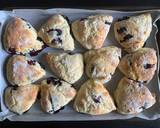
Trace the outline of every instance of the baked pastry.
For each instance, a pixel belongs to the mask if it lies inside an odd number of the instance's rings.
[[[147,13],[139,15],[138,16],[126,17],[123,18],[118,20],[119,21],[115,22],[114,27],[115,38],[124,49],[125,50],[130,53],[131,52],[133,52],[139,49],[140,48],[142,48],[145,42],[150,35],[152,28],[152,19],[151,14]]]
[[[114,73],[119,63],[121,55],[121,49],[117,47],[113,46],[109,46],[96,50],[91,50],[85,53],[84,55],[85,65],[86,63],[85,71],[88,77],[99,80],[103,82],[108,82],[111,78],[111,77]]]
[[[9,82],[13,85],[21,86],[22,85],[26,85],[34,82],[41,78],[45,75],[45,70],[42,68],[41,68],[40,64],[36,61],[21,55],[15,55],[11,57],[10,57],[7,63],[6,71],[7,75],[7,78]]]
[[[40,88],[40,92],[41,100],[40,98],[41,106],[41,107],[44,112],[50,113],[52,113],[50,114],[59,112],[59,110],[63,109],[65,105],[66,105],[74,98],[76,94],[76,90],[72,87],[71,87],[72,85],[62,80],[52,77],[49,78],[46,78],[48,79],[42,81],[41,84]]]
[[[5,29],[3,43],[5,48],[7,52],[14,54],[25,54],[30,52],[34,52],[42,49],[44,44],[43,43],[43,42],[38,39],[37,36],[36,30],[34,29],[30,23],[20,18],[16,17],[15,17],[10,20]]]
[[[155,98],[151,93],[148,88],[141,83],[124,77],[124,78],[121,79],[116,90],[115,91],[115,99],[117,106],[118,113],[119,112],[123,114],[136,114],[141,112],[145,109],[147,109],[154,105],[156,101]]]
[[[88,17],[77,20],[72,23],[72,29],[74,36],[76,39],[84,48],[89,49],[96,49],[101,48],[110,29],[110,28],[113,18],[112,16],[99,14],[99,15],[90,16]]]
[[[70,51],[74,50],[74,41],[70,33],[70,28],[69,24],[68,24],[66,19],[61,15],[55,15],[53,16],[46,21],[47,22],[43,24],[38,33],[38,34],[46,44],[50,46],[50,47],[63,49],[66,50],[70,50]]]
[[[52,54],[54,53],[48,53],[45,57],[47,62],[49,65],[51,69],[57,76],[66,81],[72,84],[79,80],[83,74],[84,67],[83,60],[83,56],[80,54],[79,53],[75,54],[62,53]]]
[[[38,92],[39,89],[37,85],[28,85],[26,86],[20,86],[18,87],[14,86],[6,88],[5,93],[5,103],[9,110],[16,113],[21,114],[22,114],[30,109],[30,108],[34,103],[36,100],[36,99]]]
[[[146,83],[148,83],[153,77],[154,76],[157,65],[157,60],[156,51],[154,49],[148,48],[142,48],[132,54],[128,54],[124,56],[121,60],[121,61],[118,66],[121,72],[127,77],[134,80]]]
[[[104,88],[103,84],[98,81],[92,80],[93,79],[86,81],[81,87],[78,92],[74,102],[74,108],[77,112],[89,114],[93,115],[97,115],[106,114],[114,110],[116,110],[116,108],[112,99],[109,93],[105,87]]]

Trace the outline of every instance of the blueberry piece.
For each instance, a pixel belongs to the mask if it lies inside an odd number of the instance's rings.
[[[111,25],[111,22],[105,21],[105,24],[110,25]]]
[[[124,36],[123,40],[120,40],[121,43],[130,39],[134,37],[132,36],[134,35],[128,34],[125,36]]]
[[[60,38],[55,38],[57,39],[53,39],[52,42],[53,43],[57,44],[60,43],[61,45],[62,41]]]
[[[101,96],[92,95],[92,98],[95,103],[100,103]]]
[[[117,29],[117,31],[120,35],[121,34],[126,31],[128,30],[124,27],[120,27],[122,28]]]
[[[155,64],[145,64],[144,67],[146,69],[152,68],[154,65]]]
[[[129,17],[127,16],[124,17],[117,20],[120,21],[121,21],[129,19]]]
[[[53,85],[55,85],[61,86],[62,85],[61,80],[53,77],[49,77],[48,79],[47,77],[47,84],[50,84],[52,81]]]
[[[8,51],[12,54],[16,54],[16,52],[15,48],[9,48]]]
[[[36,61],[34,60],[29,60],[26,62],[30,65],[35,65],[36,63]]]

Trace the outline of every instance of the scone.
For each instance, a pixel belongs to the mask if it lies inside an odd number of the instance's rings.
[[[127,77],[134,80],[146,83],[148,83],[153,77],[154,76],[157,65],[157,60],[156,51],[154,49],[148,48],[142,48],[132,54],[128,54],[124,56],[121,60],[121,61],[118,66],[121,72]]]
[[[39,37],[41,37],[44,42],[49,46],[55,48],[59,48],[65,50],[70,50],[70,51],[74,50],[74,41],[70,33],[70,27],[66,19],[61,15],[55,15],[53,16],[46,21],[47,22],[43,24],[38,33]]]
[[[84,48],[89,49],[96,49],[101,48],[103,44],[110,29],[110,28],[113,18],[112,16],[99,14],[100,15],[97,15],[91,16],[74,21],[71,26],[72,26],[72,29],[74,36],[76,39]]]
[[[42,68],[41,68],[40,64],[36,61],[21,55],[15,55],[11,57],[8,60],[6,68],[6,73],[8,81],[13,85],[21,86],[22,85],[26,85],[34,82],[41,78],[45,75],[45,70]]]
[[[36,99],[38,92],[39,89],[37,85],[29,85],[27,86],[11,87],[6,88],[4,96],[5,100],[5,103],[9,110],[16,113],[21,114],[22,114],[28,110],[29,110],[32,105],[33,105],[36,100]]]
[[[76,94],[76,90],[72,87],[71,87],[72,85],[62,80],[52,77],[49,78],[46,78],[48,79],[42,81],[41,83],[40,90],[40,94],[41,98],[40,99],[41,107],[44,112],[50,113],[52,113],[50,114],[59,112],[59,110],[63,109],[65,105],[66,105],[74,98]]]
[[[141,83],[140,83],[125,77],[121,79],[116,90],[115,91],[115,100],[117,105],[117,109],[119,113],[124,114],[136,114],[142,112],[144,110],[149,108],[154,105],[156,101],[154,96],[151,93],[148,88]]]
[[[140,48],[142,48],[145,42],[150,35],[152,28],[152,19],[151,14],[147,13],[146,14],[142,14],[137,16],[127,17],[123,17],[125,18],[119,19],[116,23],[115,21],[114,28],[115,38],[124,49],[125,50],[130,53],[131,52],[133,52],[139,49]]]
[[[83,74],[84,66],[83,61],[83,57],[82,55],[78,53],[70,55],[71,54],[65,53],[59,53],[55,54],[51,53],[47,53],[49,54],[45,55],[46,60],[49,65],[49,66],[54,73],[59,77],[64,80],[72,84],[79,80]]]
[[[82,85],[78,92],[74,102],[74,108],[77,112],[84,113],[92,115],[98,115],[110,113],[111,111],[116,110],[116,108],[112,99],[109,93],[105,87],[104,88],[103,84],[97,81],[92,80],[88,80]]]
[[[44,44],[43,43],[42,41],[38,40],[36,31],[29,22],[26,21],[20,18],[16,17],[14,17],[14,18],[10,20],[5,29],[3,43],[5,48],[7,52],[14,54],[25,54],[30,52],[34,52],[42,49]]]
[[[91,50],[87,52],[84,55],[85,65],[85,71],[88,77],[98,80],[99,80],[104,83],[109,81],[114,73],[119,63],[121,55],[121,49],[117,47],[113,46],[109,46],[96,50]]]

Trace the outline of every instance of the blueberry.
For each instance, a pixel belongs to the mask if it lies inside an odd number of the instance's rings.
[[[12,54],[16,54],[16,52],[15,48],[9,48],[8,51]]]
[[[61,45],[62,41],[59,37],[57,38],[52,40],[52,43],[58,44],[59,42]]]
[[[155,65],[153,64],[144,64],[144,68],[147,69],[151,68]]]
[[[128,34],[125,36],[124,36],[123,40],[120,40],[121,43],[125,41],[129,40],[134,37],[132,36],[134,35]]]
[[[92,98],[95,103],[100,103],[101,96],[92,95]]]
[[[35,65],[36,63],[36,61],[34,60],[29,60],[26,62],[30,65]]]
[[[117,29],[117,32],[120,34],[128,30],[124,27],[120,27],[122,28]]]

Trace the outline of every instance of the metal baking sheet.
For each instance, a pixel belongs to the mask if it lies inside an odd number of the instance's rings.
[[[147,86],[152,92],[156,94],[157,101],[155,105],[149,109],[146,110],[139,114],[135,115],[123,115],[119,114],[115,111],[108,114],[103,115],[99,116],[94,116],[78,113],[73,110],[72,106],[72,102],[64,108],[65,109],[56,114],[51,115],[45,113],[41,111],[40,107],[39,100],[34,104],[28,112],[22,115],[18,115],[9,111],[6,107],[4,103],[3,94],[4,90],[7,86],[5,74],[5,59],[9,56],[4,50],[2,46],[2,42],[1,40],[0,51],[0,73],[1,87],[0,85],[1,105],[2,111],[0,114],[0,119],[3,120],[7,118],[12,121],[74,121],[97,120],[108,120],[123,119],[127,119],[137,117],[149,120],[153,120],[159,118],[160,118],[160,96],[158,72],[159,70],[159,60],[158,62],[158,66],[154,77],[151,81]],[[16,16],[23,18],[27,20],[38,30],[42,23],[48,18],[52,15],[57,14],[62,14],[67,16],[71,22],[76,19],[96,14],[105,14],[112,15],[115,21],[118,18],[125,16],[137,15],[141,13],[150,12],[152,16],[153,22],[153,28],[150,36],[146,42],[145,48],[146,47],[154,48],[157,52],[158,59],[159,57],[159,52],[156,39],[157,27],[155,23],[159,17],[159,10],[155,10],[124,12],[117,11],[111,10],[95,10],[73,9],[64,9],[61,8],[57,9],[50,9],[46,10],[36,9],[19,9],[11,11],[0,11],[0,24],[1,22],[0,30],[0,34],[3,35],[3,31],[7,22],[11,17]],[[113,93],[119,81],[123,76],[118,69],[117,69],[111,80],[107,83],[105,85],[113,97]],[[104,46],[114,45],[120,47],[114,38],[113,25],[112,25],[109,33],[104,44]],[[52,52],[62,52],[62,50],[58,50],[53,48],[46,48],[38,56],[32,57],[45,65],[42,59],[43,54],[49,51]],[[75,48],[76,46],[75,52],[83,53],[87,50],[83,49],[75,40]],[[74,87],[78,89],[83,82],[87,80],[87,79],[84,75],[79,81],[74,84]],[[50,72],[48,72],[47,75],[55,75]]]

